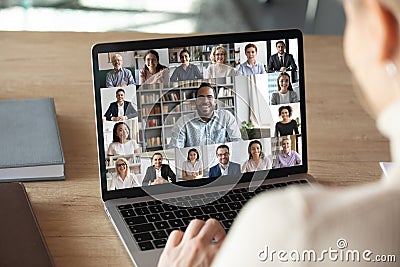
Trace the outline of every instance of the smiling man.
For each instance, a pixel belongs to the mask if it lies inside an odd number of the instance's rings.
[[[221,176],[238,174],[241,172],[240,169],[240,164],[230,161],[230,153],[229,148],[227,145],[223,144],[217,147],[216,152],[216,156],[219,163],[209,169],[209,177],[212,178],[217,178]]]
[[[130,70],[122,67],[123,65],[123,60],[121,55],[120,54],[116,54],[112,56],[112,64],[114,68],[114,69],[108,72],[106,76],[106,86],[109,87],[117,87],[122,86],[120,87],[126,86],[131,84],[135,84],[133,76]]]
[[[269,60],[268,66],[268,70],[269,72],[276,71],[282,71],[297,70],[297,65],[296,65],[294,60],[293,55],[285,52],[286,46],[284,42],[279,40],[276,44],[277,53],[271,56]]]
[[[137,112],[133,106],[131,102],[123,100],[125,99],[125,91],[121,88],[116,91],[116,99],[117,101],[110,103],[110,104],[104,116],[108,121],[121,121],[134,118],[138,116]]]
[[[242,140],[241,137],[240,131],[235,118],[232,113],[226,110],[221,110],[215,109],[216,103],[214,87],[213,89],[210,83],[202,83],[196,93],[196,111],[190,114],[185,115],[179,118],[179,119],[172,129],[172,137],[169,146],[172,148],[179,148],[191,146],[196,146],[229,142],[238,141]]]

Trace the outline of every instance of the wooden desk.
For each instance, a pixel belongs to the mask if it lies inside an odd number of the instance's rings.
[[[90,52],[92,44],[98,42],[115,41],[154,37],[155,35],[131,32],[125,33],[42,33],[20,32],[0,32],[0,48],[2,52],[0,60],[0,99],[12,99],[38,97],[54,97],[55,101],[66,162],[66,181],[54,182],[33,182],[25,184],[40,225],[57,266],[131,266],[130,259],[115,231],[105,214],[100,197],[95,128],[95,122]],[[372,120],[361,107],[353,91],[351,75],[345,65],[342,55],[342,37],[308,36],[305,39],[306,61],[306,80],[309,144],[310,173],[320,182],[327,185],[350,185],[376,180],[382,174],[377,162],[390,160],[388,142],[377,131]],[[28,115],[30,110],[23,110]]]

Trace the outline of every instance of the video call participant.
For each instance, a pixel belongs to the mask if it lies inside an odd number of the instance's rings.
[[[206,79],[213,78],[221,78],[235,76],[235,69],[227,64],[227,52],[225,48],[221,46],[217,46],[213,47],[211,52],[210,59],[212,63],[208,66],[204,75],[205,80]]]
[[[255,171],[271,169],[272,168],[272,164],[269,158],[265,156],[264,152],[262,150],[262,145],[260,141],[258,140],[253,140],[249,143],[248,148],[249,159],[243,164],[242,168],[242,172],[251,172]]]
[[[170,79],[171,82],[189,80],[200,79],[204,78],[198,67],[191,63],[190,62],[190,52],[186,49],[184,49],[180,52],[179,57],[182,64],[175,69]]]
[[[142,183],[143,186],[161,184],[170,182],[169,181],[169,180],[173,183],[177,182],[176,181],[176,176],[174,172],[172,170],[169,165],[165,164],[162,164],[163,158],[162,154],[158,152],[157,152],[155,153],[154,153],[151,159],[153,165],[148,167]]]
[[[271,105],[285,104],[298,102],[298,98],[297,93],[293,90],[292,85],[290,81],[290,75],[284,72],[280,73],[277,79],[278,90],[277,92],[273,92],[271,98]]]
[[[302,160],[301,161],[301,156],[295,151],[291,149],[291,140],[287,136],[283,136],[281,140],[282,151],[278,154],[276,160],[274,168],[290,167],[295,165],[296,164],[301,164]]]
[[[296,65],[294,60],[293,55],[285,52],[286,46],[284,42],[279,40],[276,44],[277,53],[271,56],[269,60],[268,67],[268,71],[272,72],[275,71],[284,71],[297,70],[297,65]]]
[[[141,84],[148,83],[148,84],[155,83],[165,83],[169,81],[169,76],[167,67],[159,63],[159,55],[157,51],[153,50],[150,50],[145,53],[144,58],[144,62],[145,66],[140,70],[140,80]]]
[[[209,178],[217,178],[221,176],[230,175],[240,174],[240,164],[230,161],[230,155],[229,148],[227,145],[223,144],[219,146],[218,146],[216,150],[216,156],[219,163],[209,169]]]
[[[138,114],[137,112],[134,108],[131,102],[124,100],[125,96],[125,91],[121,88],[116,91],[116,97],[117,101],[115,102],[110,103],[109,107],[104,115],[107,121],[121,121],[134,118],[135,116],[136,118]]]
[[[188,151],[187,160],[182,163],[182,176],[183,180],[192,180],[197,178],[201,178],[203,175],[203,162],[201,161],[199,153],[196,148],[192,148]]]
[[[245,46],[245,53],[247,58],[246,62],[240,64],[239,68],[237,72],[237,75],[241,75],[246,76],[244,75],[262,74],[266,73],[264,65],[260,62],[256,62],[257,52],[257,46],[251,43],[250,43]]]
[[[181,116],[173,127],[171,139],[169,146],[175,148],[191,147],[204,145],[238,141],[242,140],[241,137],[240,131],[235,118],[230,111],[221,109],[215,109],[216,103],[215,95],[216,96],[214,88],[208,83],[202,83],[196,93],[196,111],[192,113]]]
[[[129,167],[128,161],[124,158],[118,158],[116,161],[115,166],[116,172],[112,179],[110,187],[110,190],[122,189],[126,188],[130,188],[139,186],[139,184],[137,178],[134,173],[131,173]]]
[[[121,66],[123,66],[123,60],[121,55],[119,54],[114,54],[112,57],[112,64],[114,68],[114,69],[108,72],[106,76],[106,87],[121,87],[133,84],[135,84],[133,76],[130,70]]]
[[[299,134],[297,122],[294,120],[289,118],[292,116],[292,107],[290,106],[282,106],[280,107],[279,108],[279,114],[282,119],[282,120],[276,123],[275,128],[275,136],[282,136],[286,135]]]
[[[122,155],[136,154],[140,152],[139,146],[135,140],[131,140],[131,135],[129,126],[124,122],[116,122],[118,123],[114,124],[113,131],[113,141],[109,146],[107,152],[107,156]]]

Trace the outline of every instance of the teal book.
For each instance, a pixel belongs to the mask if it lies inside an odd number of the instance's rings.
[[[65,162],[57,120],[55,108],[54,99],[50,98],[40,98],[36,99],[10,100],[0,100],[0,182],[19,181],[50,180],[60,180],[65,179],[64,170],[64,166]]]

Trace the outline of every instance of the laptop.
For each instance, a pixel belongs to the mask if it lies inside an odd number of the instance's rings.
[[[156,266],[169,233],[175,229],[184,230],[193,218],[204,219],[217,218],[228,232],[242,205],[254,196],[266,190],[280,190],[288,185],[313,183],[313,179],[308,173],[303,41],[302,32],[296,29],[222,34],[95,44],[92,49],[93,72],[97,126],[97,137],[101,192],[105,210],[136,266]],[[279,58],[278,50],[283,48],[283,58]]]

